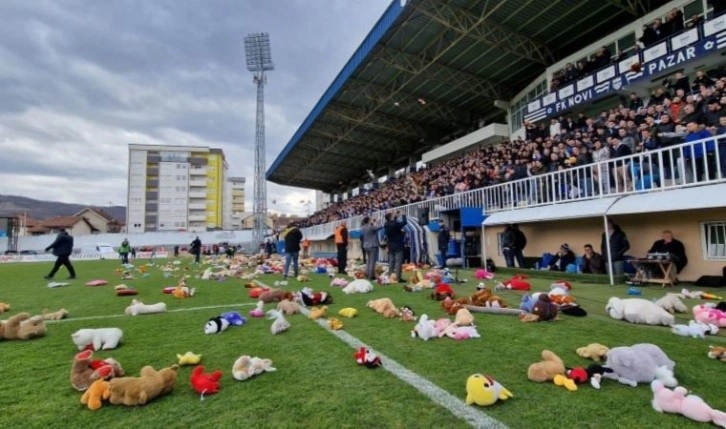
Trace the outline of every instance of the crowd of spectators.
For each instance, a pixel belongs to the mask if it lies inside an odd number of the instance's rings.
[[[726,69],[709,70],[709,74],[698,70],[692,80],[680,72],[667,79],[645,99],[633,93],[617,107],[603,111],[596,117],[588,117],[582,113],[574,117],[561,117],[551,120],[550,125],[525,122],[525,138],[480,148],[456,158],[400,175],[346,200],[333,203],[300,222],[301,227],[306,227],[453,194],[507,182],[587,165],[602,161],[616,162],[619,158],[669,147],[713,135],[726,133]],[[695,171],[663,171],[665,179],[683,179],[684,173],[696,181],[712,179],[719,163],[722,176],[726,177],[726,141],[720,141],[680,152],[672,157],[696,158]],[[588,186],[579,186],[581,192],[608,192],[615,187],[632,186],[633,178],[621,177],[630,173],[600,164],[587,175]],[[707,157],[707,169],[700,160]]]

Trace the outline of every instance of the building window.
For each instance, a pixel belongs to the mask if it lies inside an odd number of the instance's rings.
[[[702,230],[702,242],[705,258],[707,260],[726,260],[726,221],[722,221],[720,222],[705,222],[701,224]]]

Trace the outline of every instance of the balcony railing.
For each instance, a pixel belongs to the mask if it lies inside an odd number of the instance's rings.
[[[482,207],[485,214],[502,211],[633,194],[658,191],[726,182],[726,134],[645,152],[539,175],[535,175],[522,179],[424,201],[370,214],[371,218],[382,219],[387,212],[399,210],[408,216],[415,217],[421,208],[428,208],[430,218],[438,218],[440,212],[465,207]],[[345,220],[350,231],[360,229],[363,214],[342,220],[305,228],[303,235],[318,238],[332,236],[336,226]]]

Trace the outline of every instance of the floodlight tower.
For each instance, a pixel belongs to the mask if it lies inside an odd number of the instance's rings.
[[[258,246],[263,242],[267,228],[266,223],[267,208],[266,193],[266,183],[265,172],[266,168],[265,151],[264,91],[264,86],[266,82],[266,72],[274,70],[274,65],[271,58],[270,42],[268,33],[256,33],[245,36],[246,65],[248,70],[253,73],[253,81],[257,86],[257,103],[255,145],[255,155],[253,209],[254,220],[253,239],[253,246]]]

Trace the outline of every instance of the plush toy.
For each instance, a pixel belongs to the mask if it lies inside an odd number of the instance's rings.
[[[178,354],[176,355],[178,360],[178,366],[194,365],[198,365],[201,360],[202,354],[195,354],[191,351],[187,351],[184,355]]]
[[[264,302],[262,301],[258,301],[255,308],[256,309],[250,310],[249,314],[251,317],[258,318],[264,317],[264,311],[263,306],[264,308]]]
[[[265,291],[269,289],[267,288],[258,287],[254,287],[250,289],[248,293],[249,297],[255,299],[259,299],[260,295]]]
[[[220,333],[226,330],[230,325],[228,320],[224,318],[220,317],[214,317],[209,319],[209,321],[205,324],[204,329],[205,334],[213,334]]]
[[[474,320],[473,316],[469,310],[465,308],[462,308],[457,311],[455,318],[455,323],[459,326],[469,326],[473,325]]]
[[[204,366],[196,366],[193,370],[190,377],[190,381],[193,389],[203,397],[206,394],[215,394],[219,392],[220,386],[219,380],[222,378],[222,372],[218,370],[211,373],[204,373]]]
[[[141,369],[139,377],[127,377],[113,378],[109,383],[109,402],[116,405],[123,405],[130,406],[143,405],[160,396],[169,393],[174,388],[177,379],[178,365],[174,365],[157,371],[152,366],[146,366]]]
[[[360,347],[358,351],[354,355],[357,364],[372,369],[382,366],[382,362],[380,358],[369,349],[365,347]]]
[[[109,382],[103,379],[96,379],[83,394],[80,400],[81,404],[86,405],[89,409],[94,411],[100,409],[102,406],[102,401],[109,399],[110,395],[109,386]]]
[[[490,280],[494,278],[494,274],[484,269],[479,268],[475,272],[475,278],[478,280]]]
[[[666,295],[659,299],[655,301],[655,304],[661,307],[665,310],[671,313],[684,313],[688,311],[688,308],[681,301],[685,295],[672,293],[667,293]]]
[[[452,299],[456,296],[451,286],[445,283],[438,283],[431,294],[431,298],[440,301],[444,300],[448,297]]]
[[[618,347],[610,349],[606,357],[606,367],[614,371],[603,375],[607,378],[612,379],[624,384],[636,387],[638,383],[649,383],[657,379],[663,382],[666,386],[675,387],[677,382],[673,375],[675,364],[657,345],[644,343],[626,347]]]
[[[692,292],[685,288],[681,290],[681,295],[687,298],[692,299],[716,300],[723,300],[723,298],[714,294],[704,292],[700,291],[694,291]]]
[[[704,304],[693,306],[693,314],[695,321],[707,324],[712,324],[716,326],[721,328],[726,327],[726,311],[722,311],[708,306]]]
[[[592,387],[599,390],[601,386],[601,382],[603,374],[612,372],[612,370],[596,364],[592,364],[586,368],[580,367],[570,368],[566,368],[565,375],[556,374],[553,380],[555,385],[564,387],[570,391],[577,391],[577,386],[585,383],[589,381]]]
[[[526,275],[515,275],[510,279],[500,282],[495,286],[495,290],[508,290],[529,291],[531,290],[531,286]]]
[[[330,286],[333,287],[339,287],[343,288],[347,286],[349,283],[348,281],[342,278],[335,278],[331,281]]]
[[[466,400],[467,405],[475,404],[481,406],[491,406],[499,400],[506,400],[513,397],[513,394],[490,376],[481,374],[475,374],[468,377],[466,384],[466,389],[467,393]]]
[[[372,309],[378,313],[383,315],[388,318],[400,317],[400,311],[396,307],[390,298],[381,298],[374,300],[368,301],[366,305],[368,308]]]
[[[550,296],[543,293],[538,296],[536,301],[532,305],[531,314],[521,314],[519,319],[525,322],[548,321],[557,320],[557,317],[559,309],[557,305],[552,302]]]
[[[93,360],[93,350],[85,350],[75,355],[72,365],[70,374],[71,386],[78,391],[86,391],[93,382],[100,379],[109,379],[115,377],[119,377],[124,375],[124,371],[120,364],[115,360],[111,358],[103,360]]]
[[[1,315],[5,312],[10,310],[11,308],[12,307],[8,304],[3,302],[0,302],[0,315]]]
[[[138,292],[135,288],[122,284],[114,287],[115,293],[118,296],[128,296],[137,295]],[[164,288],[163,293],[167,293],[165,289]]]
[[[548,350],[543,350],[541,354],[542,360],[541,362],[534,363],[529,366],[527,373],[528,379],[532,381],[539,382],[552,381],[556,375],[565,375],[565,367],[563,361],[554,353]]]
[[[151,314],[160,313],[166,312],[166,303],[161,302],[154,304],[148,305],[139,300],[134,299],[131,304],[125,310],[125,314],[134,316],[139,315]]]
[[[618,320],[625,320],[631,323],[654,325],[659,325],[672,326],[675,322],[675,317],[658,305],[648,300],[639,298],[621,299],[617,297],[611,297],[607,303],[606,310],[611,318]]]
[[[274,320],[271,326],[271,333],[274,335],[281,333],[290,328],[290,324],[284,316],[282,312],[275,310],[271,310],[267,312],[268,319]]]
[[[310,277],[309,276],[304,274],[301,274],[297,276],[296,280],[299,282],[306,282],[310,281]]]
[[[442,300],[440,306],[450,315],[455,315],[459,309],[463,308],[463,304],[457,301],[454,301],[451,297],[447,297]]]
[[[290,292],[279,289],[270,289],[262,292],[259,296],[259,300],[264,303],[268,303],[279,302],[285,299],[292,300],[294,295]]]
[[[108,282],[105,280],[97,279],[99,280],[93,280],[86,283],[85,285],[88,286],[92,287],[97,286],[102,286],[107,284]]]
[[[406,306],[399,308],[401,316],[401,321],[416,321],[416,318],[414,310],[411,307],[407,306]]]
[[[266,372],[271,372],[276,371],[276,368],[272,367],[272,361],[269,359],[263,359],[256,357],[251,357],[247,355],[243,355],[238,358],[233,365],[232,372],[233,378],[239,381],[244,381],[256,375]]]
[[[417,324],[411,332],[411,336],[414,338],[418,337],[425,341],[432,338],[437,338],[438,334],[435,328],[435,322],[430,320],[426,314],[421,315]]]
[[[72,340],[79,350],[83,350],[89,346],[92,346],[92,350],[110,350],[116,348],[123,338],[123,333],[121,329],[117,328],[99,328],[97,329],[80,329],[71,335]]]
[[[338,315],[344,317],[351,318],[356,317],[358,313],[357,309],[349,307],[348,307],[340,310],[339,309]]]
[[[467,304],[475,306],[486,307],[506,308],[510,306],[498,295],[493,295],[490,289],[485,286],[480,287],[482,288],[477,287],[477,291],[469,297],[468,302],[463,302],[463,304]]]
[[[296,302],[292,300],[286,299],[278,303],[277,309],[281,311],[286,315],[291,315],[300,313],[300,305]]]
[[[577,355],[584,358],[593,360],[597,362],[602,361],[607,354],[610,348],[598,343],[592,343],[584,347],[581,347],[576,350]]]
[[[480,338],[480,335],[477,330],[475,326],[461,326],[456,323],[452,323],[440,330],[438,336],[441,337],[446,336],[450,338],[458,341],[463,340],[474,338]]]
[[[708,357],[712,359],[717,359],[723,361],[721,362],[726,362],[726,347],[721,347],[709,346],[709,348]]]
[[[342,290],[343,293],[347,294],[366,293],[370,292],[374,290],[374,286],[370,281],[363,279],[356,279],[345,286]]]
[[[700,397],[693,395],[689,395],[686,389],[679,386],[672,390],[666,388],[663,382],[659,380],[655,380],[651,382],[651,389],[654,395],[652,402],[652,406],[656,411],[669,413],[680,414],[694,421],[708,423],[712,423],[726,429],[726,413],[713,409]]]
[[[304,288],[296,294],[296,299],[305,306],[328,305],[333,304],[333,299],[331,295],[326,292],[315,292],[310,288]]]
[[[336,318],[330,318],[327,320],[328,324],[328,325],[331,330],[340,330],[344,328],[343,322]]]
[[[186,282],[182,280],[173,290],[172,294],[175,298],[182,299],[195,296],[196,288],[190,288],[186,286]]]
[[[241,326],[246,324],[247,320],[239,312],[233,311],[229,311],[231,312],[226,312],[220,315],[221,318],[226,319],[230,326]]]
[[[693,320],[691,320],[688,325],[680,324],[673,325],[671,329],[672,332],[677,335],[682,336],[705,339],[706,330],[708,329],[708,325],[699,323]]]
[[[322,318],[326,316],[328,307],[324,306],[320,308],[314,307],[310,309],[308,314],[308,318],[312,320],[316,320],[320,318]]]
[[[62,308],[54,312],[49,312],[46,310],[43,311],[43,319],[46,320],[60,320],[65,318],[69,314],[67,310],[64,308]]]
[[[43,336],[47,330],[42,316],[39,315],[31,317],[29,313],[20,313],[10,317],[6,320],[0,322],[0,340],[27,340],[38,337]]]

